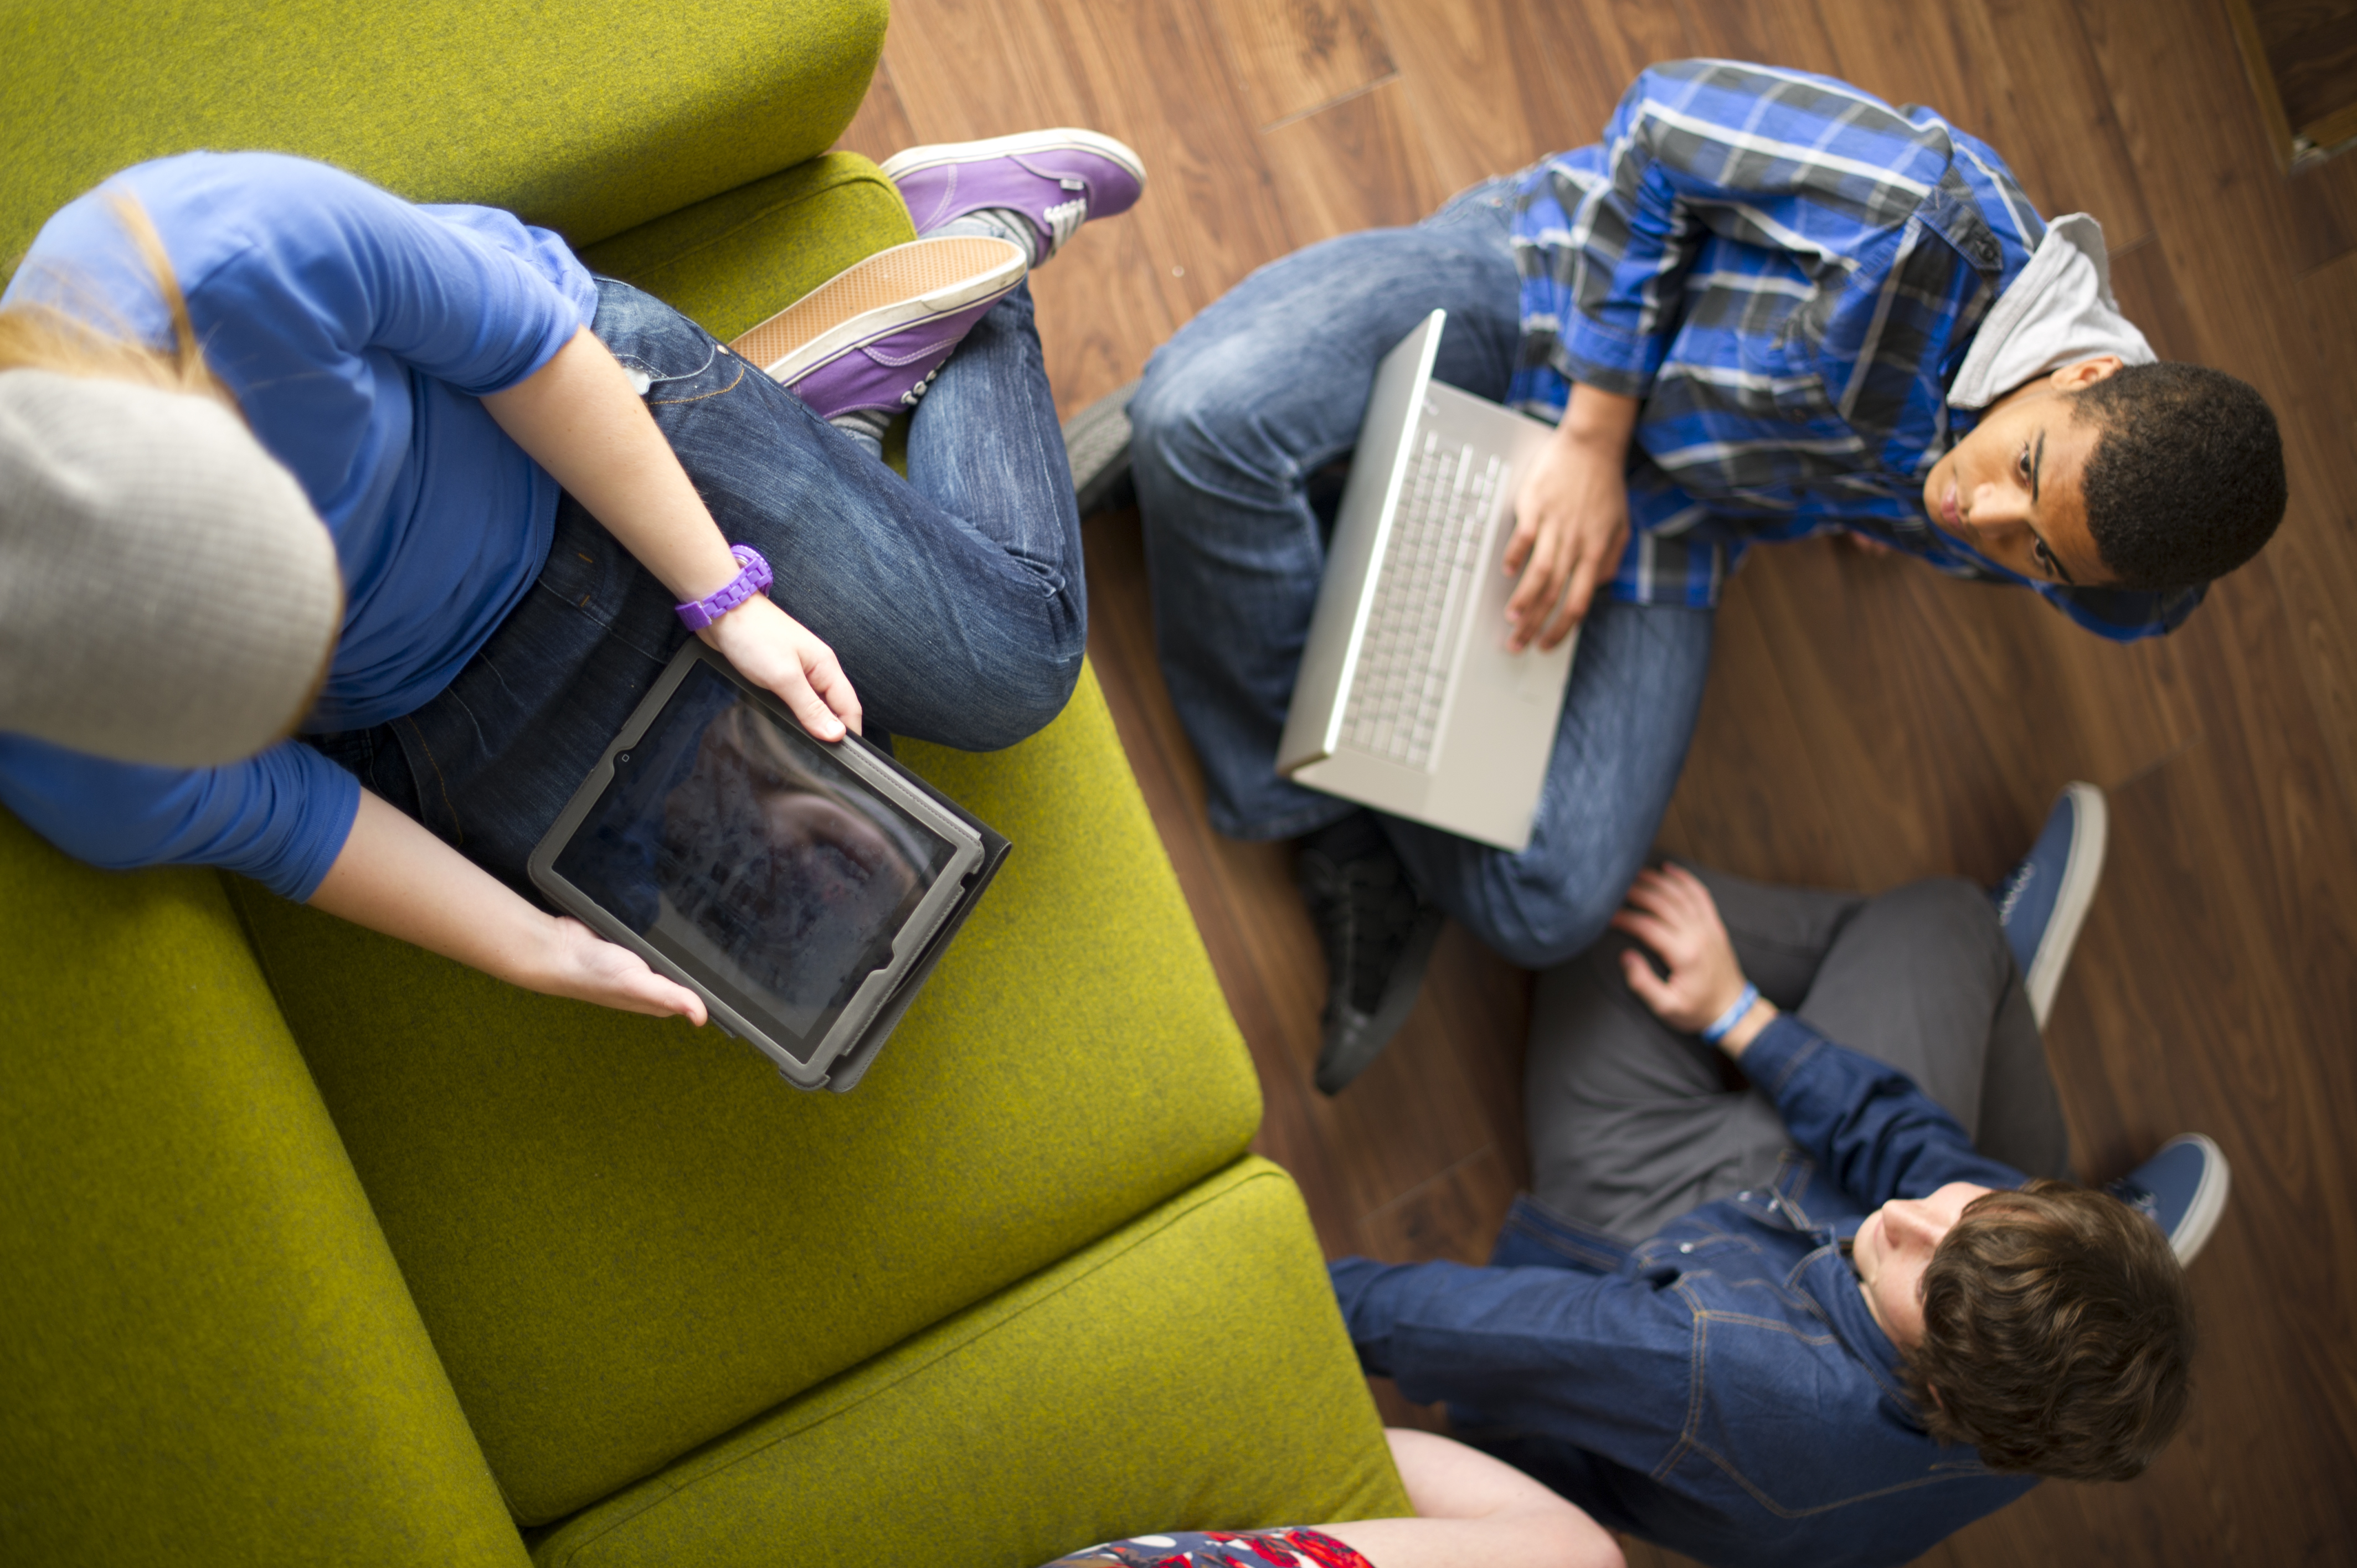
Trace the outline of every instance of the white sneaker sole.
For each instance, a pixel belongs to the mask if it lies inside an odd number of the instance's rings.
[[[2057,892],[2055,905],[2024,982],[2035,1020],[2043,1028],[2100,878],[2107,850],[2108,828],[2107,805],[2103,791],[2093,784],[2073,780],[2062,791],[2075,802],[2077,824]]]
[[[2172,1249],[2181,1265],[2190,1263],[2210,1238],[2222,1217],[2231,1187],[2231,1172],[2218,1145],[2205,1134],[2190,1133],[2169,1140],[2171,1144],[2190,1142],[2203,1147],[2206,1158],[2204,1174],[2178,1232],[2171,1239]]]
[[[842,354],[916,322],[958,310],[1012,290],[1027,273],[1029,260],[1014,243],[984,236],[955,235],[914,241],[867,256],[729,343],[728,348],[780,382],[789,384]]]
[[[879,166],[887,177],[897,182],[906,175],[943,165],[976,161],[986,158],[1066,150],[1091,151],[1122,166],[1142,188],[1146,176],[1141,158],[1132,148],[1112,137],[1084,129],[1065,127],[1029,132],[962,143],[929,145],[902,150]]]

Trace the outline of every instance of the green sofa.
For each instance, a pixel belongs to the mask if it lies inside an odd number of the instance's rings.
[[[1091,677],[1061,718],[1025,745],[986,757],[907,743],[904,758],[1015,841],[1007,867],[856,1093],[802,1093],[725,1036],[524,993],[205,869],[105,874],[69,860],[0,811],[0,1560],[7,1563],[1032,1564],[1104,1535],[1163,1526],[1249,1526],[1406,1509],[1291,1180],[1250,1152],[1259,1090]],[[861,101],[887,23],[878,0],[365,4],[0,0],[0,255],[16,255],[49,210],[125,163],[189,146],[270,146],[328,157],[413,198],[500,204],[563,231],[591,259],[731,335],[865,252],[909,236],[906,209],[866,159],[824,152]]]

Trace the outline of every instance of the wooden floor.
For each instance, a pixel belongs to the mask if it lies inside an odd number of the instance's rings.
[[[2278,539],[2170,639],[2123,649],[2079,632],[2025,593],[1975,586],[1814,542],[1758,551],[1726,597],[1708,697],[1663,846],[1750,875],[1875,890],[1935,872],[1994,880],[2027,843],[2061,783],[2087,778],[2111,791],[2111,864],[2047,1035],[2083,1171],[2108,1177],[2179,1129],[2208,1130],[2233,1163],[2233,1203],[2192,1276],[2207,1335],[2195,1414],[2156,1469],[2129,1487],[2049,1486],[1932,1553],[1943,1563],[2357,1562],[2357,154],[2290,179],[2278,173],[2222,7],[2209,0],[900,0],[872,93],[844,145],[879,157],[901,145],[1072,123],[1122,135],[1146,156],[1152,183],[1131,216],[1088,228],[1036,284],[1050,373],[1067,412],[1135,375],[1152,347],[1253,267],[1348,229],[1412,220],[1457,187],[1593,138],[1639,65],[1690,53],[1751,58],[1838,74],[1895,101],[1930,102],[2002,149],[2044,211],[2091,210],[2105,226],[2123,305],[2165,356],[2217,364],[2258,384],[2284,416],[2293,503]],[[1134,764],[1267,1090],[1261,1148],[1297,1176],[1330,1251],[1480,1260],[1524,1169],[1518,1088],[1529,979],[1451,929],[1421,1007],[1390,1054],[1339,1101],[1309,1090],[1322,972],[1280,847],[1222,842],[1206,825],[1199,774],[1156,671],[1135,516],[1091,523],[1092,650]],[[1437,1420],[1377,1390],[1394,1419]]]

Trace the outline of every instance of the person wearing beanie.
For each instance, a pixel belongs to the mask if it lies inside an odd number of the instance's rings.
[[[592,276],[559,237],[490,208],[414,205],[329,166],[281,155],[188,153],[128,168],[52,215],[0,297],[0,803],[65,851],[102,867],[209,864],[533,990],[703,1023],[701,999],[537,900],[524,871],[530,852],[659,671],[690,635],[701,636],[824,742],[877,727],[975,751],[1013,745],[1060,712],[1078,677],[1086,630],[1079,523],[1025,279],[1084,222],[1134,203],[1143,178],[1134,153],[1092,132],[1060,131],[903,153],[893,167],[922,220],[920,240],[874,255],[730,346],[636,288]],[[906,479],[878,460],[885,422],[912,408]]]
[[[0,726],[101,757],[190,768],[236,762],[290,735],[318,689],[341,624],[344,596],[332,542],[298,484],[227,408],[206,396],[21,368],[0,374]]]

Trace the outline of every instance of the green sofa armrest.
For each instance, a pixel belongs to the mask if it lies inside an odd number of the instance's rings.
[[[876,165],[857,154],[837,153],[821,156],[651,221],[583,250],[582,258],[594,272],[632,284],[671,305],[724,341],[731,340],[870,253],[916,238],[904,202]]]
[[[113,875],[70,861],[0,810],[0,1040],[5,1040],[6,1089],[0,1096],[0,1559],[9,1564],[342,1564],[522,1565],[524,1551],[340,1144],[214,874],[193,869]]]
[[[1298,1189],[1278,1167],[1254,1156],[1214,1176],[1093,1245],[821,1387],[561,1526],[535,1548],[541,1568],[867,1568],[876,1563],[956,1563],[1028,1568],[1101,1540],[1165,1529],[1236,1529],[1411,1514],[1339,1312]]]

